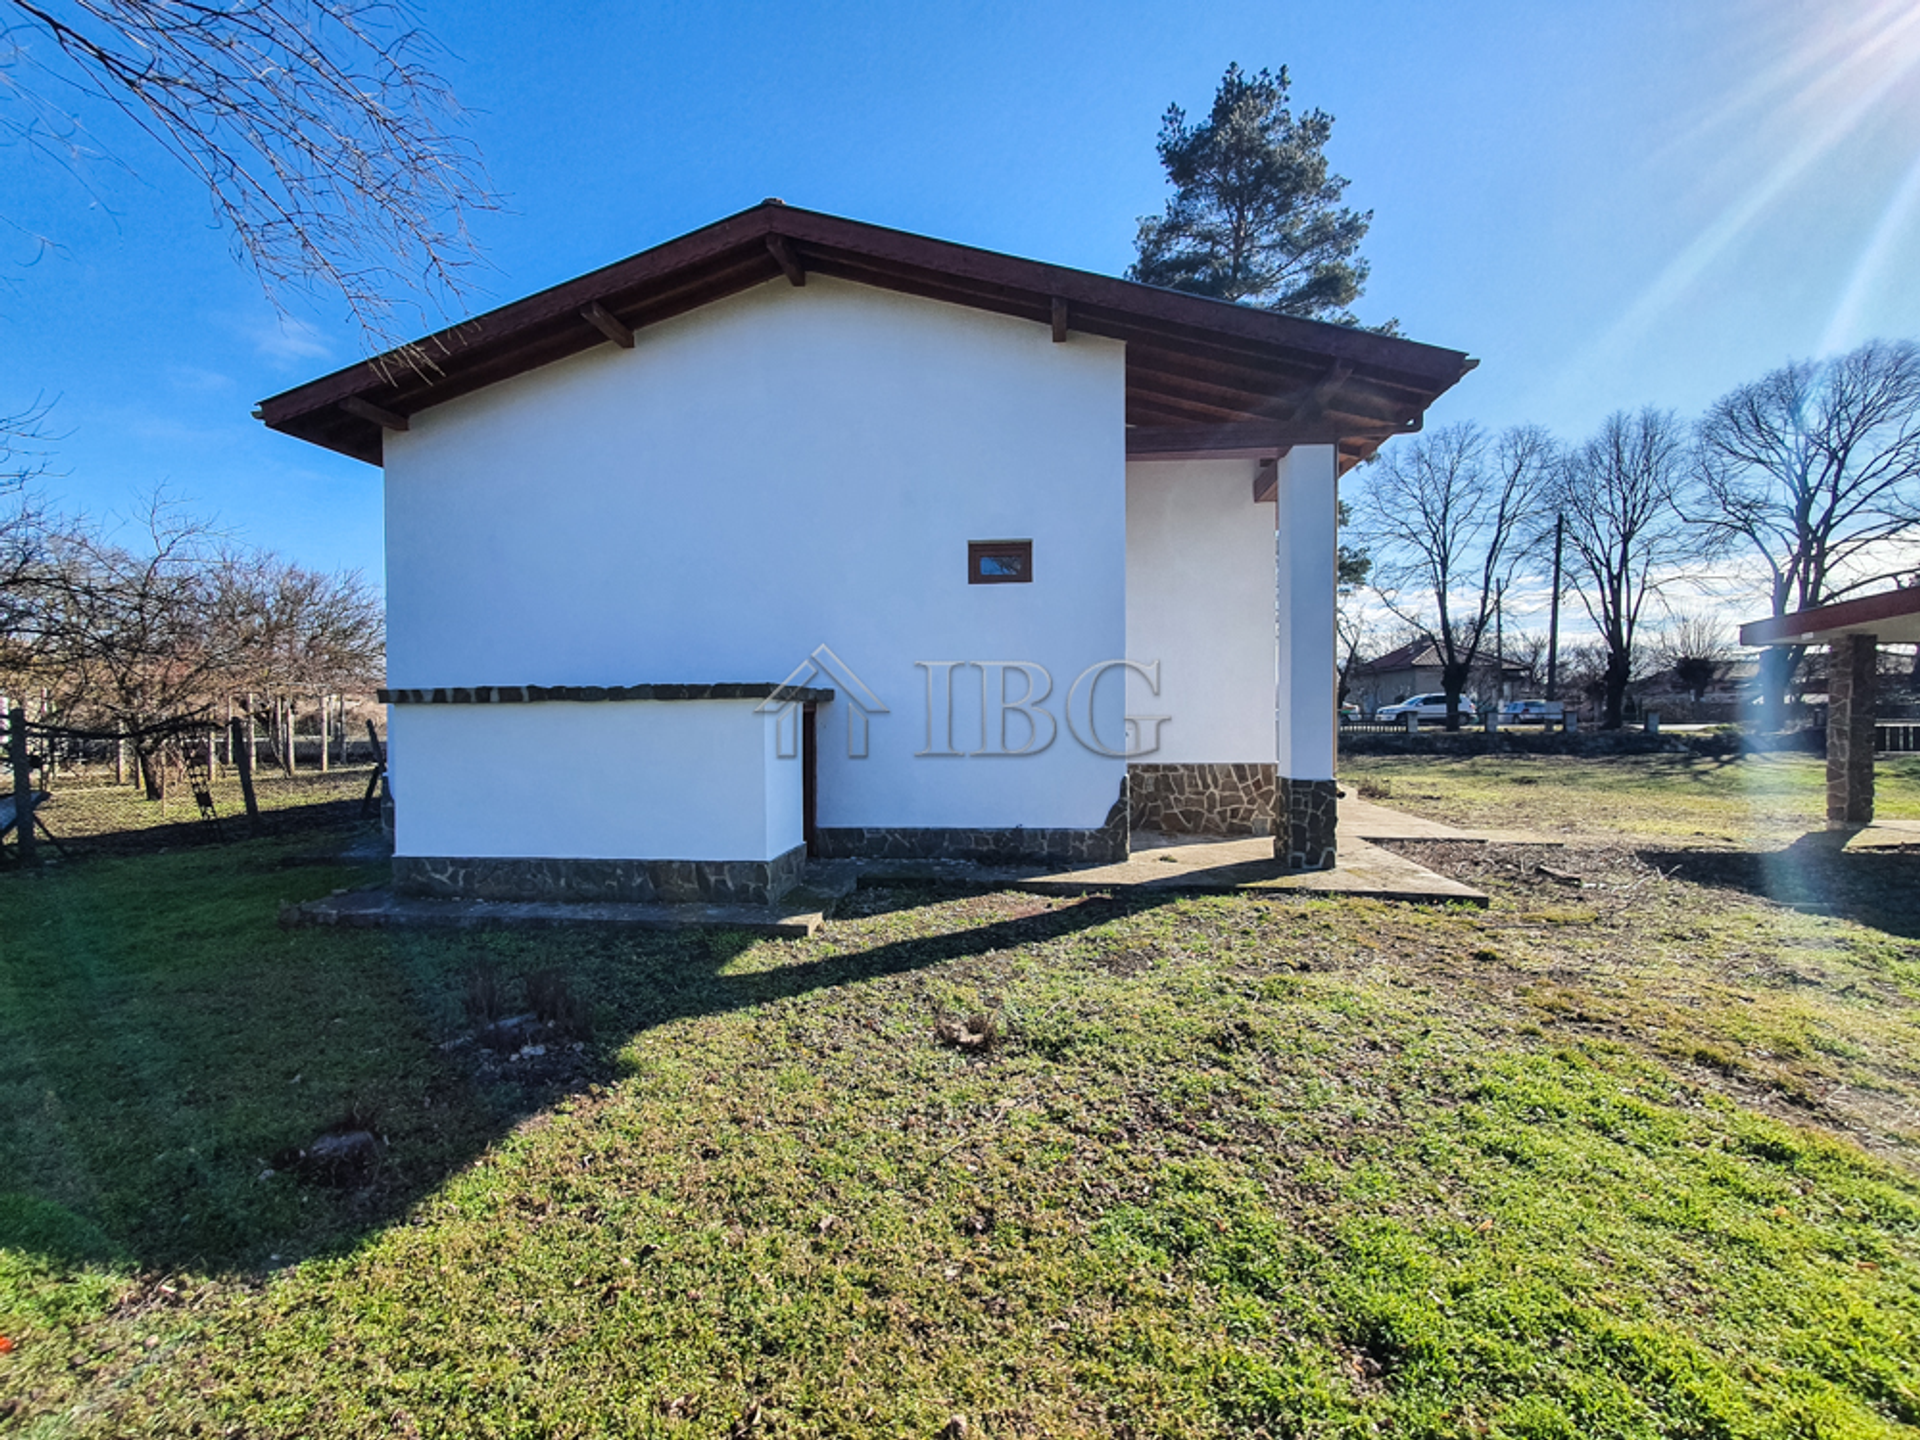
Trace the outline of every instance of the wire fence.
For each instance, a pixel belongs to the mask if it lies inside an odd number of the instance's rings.
[[[384,791],[384,747],[376,733],[355,741],[336,733],[323,746],[317,737],[276,745],[239,724],[209,728],[204,721],[171,724],[136,733],[105,733],[28,721],[17,708],[6,715],[0,750],[0,836],[7,861],[35,861],[49,852],[66,857],[226,842],[376,817]]]

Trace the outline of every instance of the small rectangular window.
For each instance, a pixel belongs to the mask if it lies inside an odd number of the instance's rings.
[[[969,541],[969,584],[1028,583],[1032,581],[1032,542],[1028,540]]]

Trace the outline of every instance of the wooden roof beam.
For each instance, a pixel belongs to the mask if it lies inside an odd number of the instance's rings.
[[[1129,459],[1264,458],[1299,444],[1338,445],[1350,440],[1378,441],[1419,430],[1419,424],[1395,426],[1330,423],[1324,420],[1314,419],[1288,423],[1248,423],[1205,425],[1133,426],[1126,431],[1126,452]]]
[[[357,396],[349,396],[338,401],[338,407],[342,412],[390,431],[405,432],[410,428],[407,417],[373,404]]]
[[[1069,311],[1068,302],[1060,296],[1052,296],[1050,300],[1050,314],[1052,338],[1054,343],[1063,343],[1067,340],[1069,332]]]
[[[1262,413],[1245,405],[1223,405],[1176,392],[1142,389],[1128,385],[1125,394],[1126,410],[1129,423],[1142,424],[1161,423],[1141,418],[1148,414],[1172,416],[1168,423],[1206,424],[1217,423],[1258,423],[1283,418],[1272,413]]]
[[[1286,452],[1282,451],[1280,455],[1262,459],[1257,462],[1252,487],[1252,494],[1255,504],[1277,501],[1278,467],[1279,460]]]
[[[792,286],[803,287],[806,282],[806,271],[797,253],[784,235],[771,231],[765,238],[766,247]]]
[[[591,301],[581,308],[580,315],[591,325],[609,340],[624,349],[633,349],[635,342],[634,331],[614,316],[599,301]]]

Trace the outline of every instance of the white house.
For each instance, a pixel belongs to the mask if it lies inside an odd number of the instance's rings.
[[[1335,503],[1338,474],[1420,417],[1473,363],[1460,353],[962,247],[772,202],[263,402],[256,413],[269,426],[385,468],[391,774],[396,803],[396,885],[412,893],[506,897],[769,898],[797,878],[808,856],[891,855],[1068,861],[1124,857],[1132,828],[1275,835],[1275,855],[1297,869],[1333,860]]]

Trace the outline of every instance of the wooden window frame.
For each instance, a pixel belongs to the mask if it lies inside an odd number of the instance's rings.
[[[1033,578],[1032,540],[995,540],[991,541],[970,541],[968,545],[968,584],[998,584],[1031,583]],[[999,556],[1018,556],[1022,562],[1022,573],[1015,575],[994,575],[982,573],[981,560]]]

